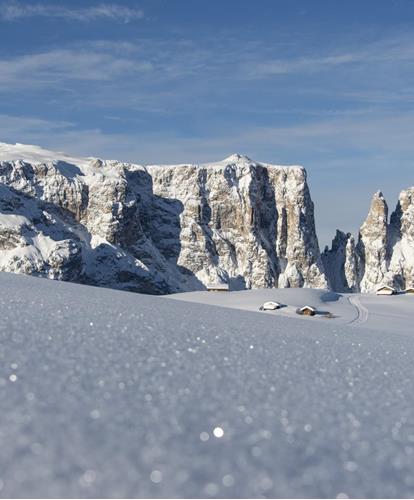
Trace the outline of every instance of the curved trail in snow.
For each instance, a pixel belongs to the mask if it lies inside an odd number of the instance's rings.
[[[359,296],[355,295],[356,296],[349,297],[348,299],[351,304],[357,309],[357,315],[354,319],[349,322],[349,324],[354,323],[365,323],[368,319],[369,313],[368,309],[364,306],[362,304],[360,300]]]

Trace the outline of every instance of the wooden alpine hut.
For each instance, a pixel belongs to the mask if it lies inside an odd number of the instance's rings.
[[[308,305],[306,305],[296,310],[297,314],[301,315],[310,316],[314,316],[316,313],[316,308],[313,307]]]

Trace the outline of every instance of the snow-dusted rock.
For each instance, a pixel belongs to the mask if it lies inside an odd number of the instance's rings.
[[[39,275],[54,279],[60,279],[70,281],[81,281],[82,266],[81,255],[81,242],[77,235],[73,233],[67,225],[64,212],[41,203],[35,198],[30,198],[0,183],[0,270],[21,273]]]
[[[414,286],[414,187],[401,192],[397,206],[391,217],[389,229],[390,237],[390,249],[391,257],[389,267],[389,274],[391,277],[394,285],[402,289]]]
[[[327,287],[315,230],[313,208],[303,168],[274,166],[255,162],[244,156],[234,155],[221,162],[201,165],[143,166],[88,158],[76,158],[30,146],[0,144],[0,183],[9,194],[9,203],[0,210],[7,217],[0,220],[0,269],[132,290],[160,293],[204,288],[210,282],[224,280],[234,288],[281,287]],[[28,229],[37,236],[28,238]]]
[[[153,180],[153,192],[160,198],[177,200],[180,204],[180,247],[177,264],[188,269],[203,283],[214,282],[222,280],[232,283],[234,287],[252,288],[265,287],[326,287],[315,230],[313,208],[306,181],[306,171],[301,167],[282,167],[257,163],[244,156],[233,155],[221,162],[208,165],[152,166],[147,169]]]
[[[325,249],[322,258],[328,278],[332,288],[337,291],[350,291],[373,292],[380,285],[386,284],[391,285],[400,290],[414,286],[414,187],[401,192],[397,206],[388,223],[388,209],[387,204],[381,192],[377,192],[373,197],[368,216],[360,229],[358,243],[354,245],[353,237],[338,231],[330,250]]]
[[[359,271],[360,291],[365,292],[372,291],[378,284],[384,282],[388,266],[388,207],[382,193],[379,191],[374,194],[372,199],[370,209],[367,217],[360,229],[357,247],[357,252],[361,263]]]

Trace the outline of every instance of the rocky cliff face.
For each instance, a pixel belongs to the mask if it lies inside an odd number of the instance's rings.
[[[203,165],[154,166],[146,167],[112,161],[76,158],[28,146],[0,144],[0,270],[18,272],[151,293],[163,293],[204,288],[207,284],[218,281],[228,282],[232,288],[279,287],[327,287],[315,230],[313,208],[306,180],[306,171],[301,167],[281,167],[258,163],[239,155],[234,155],[221,162]]]
[[[322,256],[330,286],[337,291],[353,291],[370,292],[375,291],[379,285],[388,284],[399,290],[414,286],[414,188],[401,192],[397,206],[388,223],[388,209],[387,204],[381,192],[377,192],[373,197],[368,216],[361,228],[356,246],[352,236],[338,231],[330,249],[325,249]]]
[[[381,192],[379,190],[372,198],[370,209],[367,217],[360,229],[357,249],[360,265],[358,276],[359,285],[361,292],[366,292],[371,290],[376,287],[379,283],[383,283],[385,277],[387,273],[388,261],[388,206]]]
[[[391,217],[389,228],[389,239],[390,255],[388,271],[389,275],[387,279],[391,279],[395,287],[402,288],[414,287],[414,187],[401,192],[397,206]]]

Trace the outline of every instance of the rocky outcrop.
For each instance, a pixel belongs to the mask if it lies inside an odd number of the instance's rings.
[[[231,288],[282,287],[327,287],[315,229],[313,207],[306,180],[306,171],[301,167],[282,167],[259,163],[240,155],[234,155],[221,162],[201,165],[152,166],[148,167],[103,160],[74,158],[28,146],[0,145],[0,185],[4,193],[0,207],[0,270],[26,273],[150,293],[164,293],[187,290],[201,289],[211,282],[226,281]]]
[[[338,231],[330,249],[326,248],[322,256],[328,279],[332,288],[337,291],[352,291],[371,292],[376,290],[379,285],[388,284],[399,290],[414,286],[414,187],[401,192],[397,206],[388,223],[388,209],[387,204],[381,192],[374,193],[368,216],[360,229],[358,243],[354,245],[352,236]]]
[[[388,206],[381,192],[379,190],[372,198],[370,209],[367,217],[360,229],[357,247],[357,254],[360,262],[359,275],[359,287],[361,292],[366,292],[370,291],[380,283],[383,283],[387,273],[388,263]]]
[[[410,287],[414,287],[414,187],[401,192],[397,206],[391,217],[389,228],[389,239],[390,253],[389,274],[388,279],[392,280],[393,285],[401,289]]]

